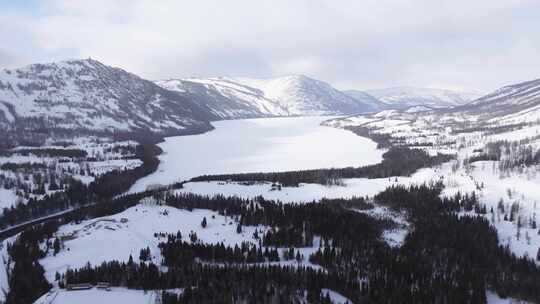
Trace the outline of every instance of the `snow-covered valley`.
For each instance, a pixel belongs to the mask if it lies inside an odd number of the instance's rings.
[[[154,136],[118,140],[115,136],[66,134],[44,140],[42,146],[19,146],[2,151],[0,158],[0,207],[4,208],[3,231],[12,238],[2,241],[0,275],[3,281],[11,280],[12,273],[24,273],[13,258],[12,246],[20,246],[15,240],[32,233],[39,234],[37,264],[43,269],[43,291],[53,288],[36,303],[62,303],[90,297],[105,302],[124,297],[143,302],[159,301],[170,293],[182,297],[183,291],[166,277],[176,258],[165,253],[178,247],[204,254],[205,250],[220,251],[219,262],[194,256],[193,263],[202,267],[235,267],[236,263],[254,268],[281,267],[298,271],[320,271],[324,277],[333,273],[337,256],[348,246],[361,246],[375,242],[384,255],[394,251],[396,260],[419,235],[418,220],[437,226],[428,219],[419,219],[413,206],[392,205],[390,197],[420,191],[420,201],[429,199],[429,191],[437,191],[437,199],[456,207],[442,218],[447,221],[454,215],[466,222],[472,218],[478,226],[484,221],[493,231],[491,242],[515,260],[539,266],[540,236],[536,221],[540,158],[539,127],[535,110],[536,81],[508,87],[470,104],[461,105],[466,99],[444,100],[455,95],[440,96],[431,91],[417,90],[407,93],[428,96],[431,101],[419,97],[413,107],[402,106],[377,112],[344,116],[314,116],[270,117],[291,115],[290,109],[303,109],[312,114],[330,114],[330,110],[309,112],[305,106],[311,86],[300,85],[303,80],[335,92],[323,96],[342,95],[322,83],[294,76],[269,87],[265,82],[241,79],[252,88],[225,78],[158,83],[165,88],[174,85],[178,93],[205,94],[203,89],[218,90],[222,96],[206,104],[215,115],[223,118],[262,117],[211,122],[214,129],[201,134],[167,137],[161,142]],[[161,276],[161,286],[176,287],[163,294],[154,287],[148,294],[115,287],[109,296],[94,288],[75,294],[65,289],[72,282],[85,282],[100,267],[131,267],[131,271],[146,271],[146,266],[157,271],[154,275]],[[345,245],[333,243],[341,238],[326,226],[309,226],[311,221],[322,221],[310,208],[323,208],[329,217],[334,208],[371,241]],[[479,115],[475,112],[493,99],[505,117]],[[329,297],[335,304],[348,298],[327,284],[321,287],[321,297]],[[480,287],[489,303],[502,302],[507,295],[497,295],[495,286]],[[291,211],[292,218],[277,220],[272,208]],[[358,288],[368,290],[369,274],[358,274]],[[10,284],[2,282],[0,300],[8,299]],[[287,110],[285,101],[293,95],[301,98]],[[140,286],[106,277],[117,286]],[[510,100],[523,99],[516,107],[504,102],[508,94]],[[228,108],[219,109],[220,98],[229,98]],[[364,236],[353,232],[344,242]],[[243,101],[236,100],[239,91],[246,94]],[[341,227],[341,236],[350,233],[350,229]],[[335,218],[331,226],[340,225],[341,218]],[[296,299],[304,299],[308,296],[301,292]],[[440,109],[429,102],[442,102]],[[18,226],[38,229],[21,231]],[[248,103],[257,101],[256,111]],[[297,216],[309,216],[299,223]],[[429,236],[429,232],[422,232],[420,238]],[[516,93],[523,85],[525,93]],[[449,109],[453,101],[460,105]]]

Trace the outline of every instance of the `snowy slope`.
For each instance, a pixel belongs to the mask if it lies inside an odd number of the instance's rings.
[[[495,121],[505,121],[510,123],[529,122],[533,122],[540,118],[540,79],[524,82],[503,87],[492,93],[478,99],[471,103],[455,109],[456,112],[460,112],[472,115],[477,115],[482,118],[491,119]]]
[[[328,83],[301,75],[286,76],[268,79],[238,78],[236,80],[241,83],[261,90],[267,98],[274,100],[283,106],[286,107],[291,115],[310,115],[333,114],[346,114],[366,112],[374,110],[370,105],[357,100],[334,88]]]
[[[4,69],[0,71],[0,126],[9,127],[36,127],[97,130],[108,130],[113,129],[125,131],[139,129],[158,131],[167,131],[182,130],[205,125],[213,116],[191,100],[157,86],[153,83],[121,69],[108,66],[91,59],[44,64],[34,64],[22,68],[10,70]]]
[[[58,290],[54,289],[44,295],[34,302],[34,304],[70,304],[74,303],[83,304],[92,304],[96,303],[105,304],[128,303],[133,304],[140,304],[159,303],[159,292],[151,291],[136,290],[124,288],[113,287],[111,290],[106,290],[94,288],[88,290],[70,291],[62,289]]]
[[[165,239],[156,237],[153,233],[176,233],[180,230],[185,241],[189,240],[188,234],[192,231],[196,233],[200,242],[213,244],[223,242],[226,246],[240,244],[245,241],[256,243],[252,236],[256,228],[263,231],[267,228],[260,226],[246,226],[241,234],[236,233],[236,220],[219,215],[219,213],[204,209],[196,209],[189,211],[166,206],[158,206],[150,202],[137,205],[115,215],[84,221],[79,224],[70,224],[61,226],[58,232],[59,236],[67,236],[69,240],[64,242],[64,248],[56,256],[51,252],[40,261],[46,272],[45,277],[53,283],[56,271],[63,273],[68,267],[75,268],[84,267],[87,262],[93,265],[98,265],[105,261],[115,260],[128,261],[130,254],[137,263],[138,261],[140,250],[147,247],[151,249],[152,261],[158,265],[161,265],[161,255],[157,244]],[[209,225],[205,228],[201,228],[201,221],[205,216]],[[104,251],[103,244],[115,244],[110,248]]]
[[[451,90],[427,88],[405,87],[395,87],[391,88],[368,90],[366,92],[393,108],[405,108],[413,106],[423,105],[438,108],[451,107],[465,104],[481,96],[481,94],[474,92],[460,92]]]
[[[198,104],[222,119],[254,118],[258,117],[279,116],[283,116],[288,114],[287,109],[282,106],[277,102],[265,97],[260,90],[240,84],[231,79],[223,78],[210,78],[206,79],[173,79],[158,81],[155,83],[166,89],[170,90],[197,101]]]
[[[390,106],[371,95],[363,91],[355,90],[347,90],[342,92],[353,98],[361,102],[371,106],[374,110],[378,111],[388,109],[390,108]]]
[[[8,275],[8,269],[11,269],[8,263],[9,259],[9,255],[7,251],[7,247],[8,243],[12,243],[14,240],[14,238],[9,238],[0,242],[0,303],[3,303],[6,299],[5,295],[9,292]]]
[[[373,97],[354,98],[334,88],[327,83],[301,75],[288,76],[266,79],[244,78],[203,78],[175,79],[155,82],[164,88],[175,91],[184,96],[192,96],[202,106],[221,118],[237,118],[294,115],[292,116],[313,115],[348,114],[367,112],[376,110],[379,105]]]

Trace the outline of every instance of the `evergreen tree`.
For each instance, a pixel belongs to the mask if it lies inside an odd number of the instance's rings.
[[[201,223],[202,228],[206,228],[207,226],[207,222],[206,217],[203,217],[203,219]]]

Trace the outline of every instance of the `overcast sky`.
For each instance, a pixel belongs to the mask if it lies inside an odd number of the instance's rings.
[[[189,1],[125,0],[60,1],[54,0],[14,1],[0,0],[0,66],[11,68],[32,63],[91,57],[109,65],[120,67],[150,79],[195,76],[199,77],[222,76],[268,77],[290,74],[303,74],[329,82],[339,88],[367,89],[394,86],[413,86],[470,89],[489,91],[503,85],[540,77],[540,0],[366,0],[346,1],[330,0],[280,1],[244,0]]]

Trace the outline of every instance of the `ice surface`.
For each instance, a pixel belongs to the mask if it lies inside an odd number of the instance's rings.
[[[286,118],[252,119],[216,122],[214,131],[199,135],[189,136],[169,137],[160,146],[164,152],[160,157],[161,162],[157,172],[137,182],[131,191],[140,191],[153,184],[168,184],[206,174],[257,172],[269,172],[336,167],[359,166],[378,163],[382,160],[382,151],[376,149],[376,143],[366,138],[360,137],[349,131],[319,125],[328,117],[296,117]]]

